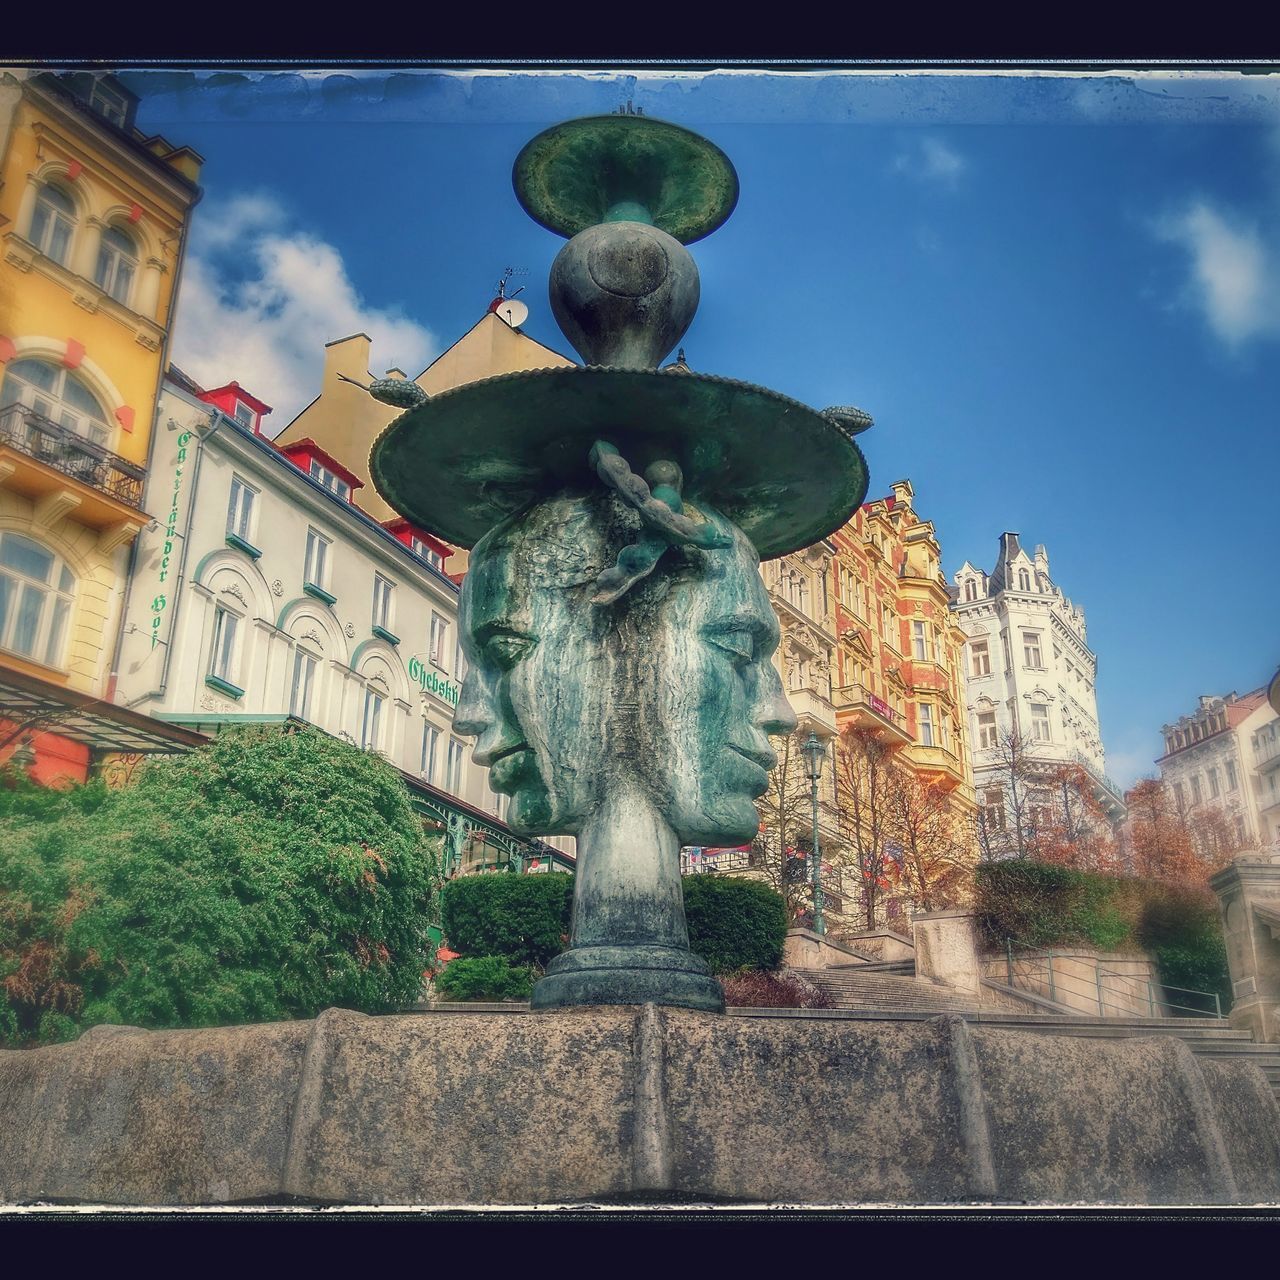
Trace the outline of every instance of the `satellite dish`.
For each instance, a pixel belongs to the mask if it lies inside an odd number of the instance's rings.
[[[497,315],[506,323],[514,329],[518,328],[528,316],[528,306],[522,302],[514,299],[502,299],[494,309]]]

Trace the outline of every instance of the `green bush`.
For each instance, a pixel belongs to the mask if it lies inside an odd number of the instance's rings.
[[[574,879],[570,874],[558,873],[523,875],[502,873],[461,877],[446,883],[441,897],[441,924],[450,948],[471,957],[503,957],[514,964],[543,967],[564,948],[569,929]]]
[[[96,1023],[128,1023],[157,1028],[305,1018],[335,1004],[370,1012],[393,1010],[417,997],[426,964],[438,861],[395,769],[312,728],[287,732],[261,726],[225,731],[199,752],[148,762],[130,787],[113,792],[94,787],[30,796],[16,788],[0,806],[0,1033],[10,1045],[62,1039]]]
[[[536,875],[495,874],[460,877],[445,885],[441,902],[441,923],[450,947],[466,957],[500,956],[515,965],[542,968],[568,944],[574,877],[560,872]],[[705,875],[683,878],[684,900],[691,948],[719,974],[743,969],[772,970],[780,966],[786,929],[785,907],[781,896],[765,884],[748,879]]]
[[[461,957],[450,962],[435,980],[436,992],[440,998],[450,1001],[476,1001],[527,1000],[531,992],[532,978],[528,967],[510,965],[503,957],[486,956],[469,958]]]
[[[1222,995],[1224,1011],[1230,1004],[1230,986],[1224,941],[1215,899],[1209,891],[1177,887],[1159,882],[1081,872],[1020,859],[980,865],[975,872],[975,907],[987,944],[1002,949],[1007,938],[1033,947],[1086,946],[1102,951],[1146,951],[1156,961],[1162,981],[1174,986]],[[1182,1003],[1175,991],[1172,1002]]]
[[[778,968],[782,959],[787,924],[785,903],[782,896],[765,883],[747,878],[713,875],[684,877],[684,899],[691,949],[705,960],[715,974],[729,974],[743,969],[770,971]]]

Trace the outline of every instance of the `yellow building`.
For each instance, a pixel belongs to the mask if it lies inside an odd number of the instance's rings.
[[[0,495],[0,719],[6,709],[27,715],[38,690],[46,721],[55,721],[57,688],[100,699],[108,697],[131,543],[140,528],[165,513],[141,510],[143,479],[191,210],[200,198],[198,154],[135,127],[138,100],[111,74],[23,72],[0,76]],[[67,748],[65,776],[82,776],[90,746],[104,744],[81,733],[77,749]],[[0,755],[8,736],[0,723]],[[77,697],[79,724],[87,705]]]
[[[370,480],[369,457],[373,442],[401,411],[372,399],[362,388],[373,379],[369,369],[371,342],[367,335],[360,333],[327,344],[321,392],[274,440],[281,448],[309,439],[365,483],[358,505],[375,519],[385,524],[397,520],[399,515],[385,502]],[[436,394],[473,381],[519,371],[572,365],[572,361],[528,337],[491,311],[413,380],[429,394]],[[465,552],[455,552],[445,566],[451,574],[464,570],[466,562]],[[392,368],[383,377],[404,378],[404,372]]]

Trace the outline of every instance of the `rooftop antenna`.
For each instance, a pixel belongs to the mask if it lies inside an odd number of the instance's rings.
[[[508,295],[506,286],[514,275],[528,275],[528,268],[517,268],[508,266],[497,284],[497,295],[490,304],[488,310],[495,314],[512,328],[517,330],[528,316],[528,308],[526,304],[515,300],[518,294],[524,291],[525,286],[521,286]]]

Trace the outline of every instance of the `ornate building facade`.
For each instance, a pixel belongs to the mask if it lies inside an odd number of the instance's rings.
[[[1096,703],[1097,657],[1087,646],[1084,614],[1051,579],[1046,548],[1037,545],[1032,556],[1020,545],[1018,533],[1002,533],[997,561],[990,575],[966,561],[955,574],[951,610],[966,639],[967,669],[965,680],[966,713],[974,747],[974,783],[983,814],[984,829],[993,835],[1009,832],[1021,800],[1010,795],[1010,770],[1028,779],[1027,813],[1046,811],[1054,804],[1051,778],[1066,765],[1082,767],[1095,802],[1113,825],[1124,819],[1125,807],[1121,790],[1107,777]]]
[[[143,493],[157,395],[192,208],[199,199],[200,156],[137,127],[138,99],[110,74],[79,72],[63,76],[35,72],[0,77],[0,609],[0,704],[14,713],[0,725],[0,755],[20,750],[29,775],[41,781],[84,780],[94,755],[110,748],[159,749],[146,717],[125,717],[109,709],[121,604],[135,537],[155,516]]]
[[[1201,696],[1194,711],[1161,728],[1166,750],[1156,762],[1178,812],[1186,823],[1201,856],[1214,857],[1237,848],[1263,848],[1280,853],[1280,717],[1268,701],[1266,687],[1243,695]]]

